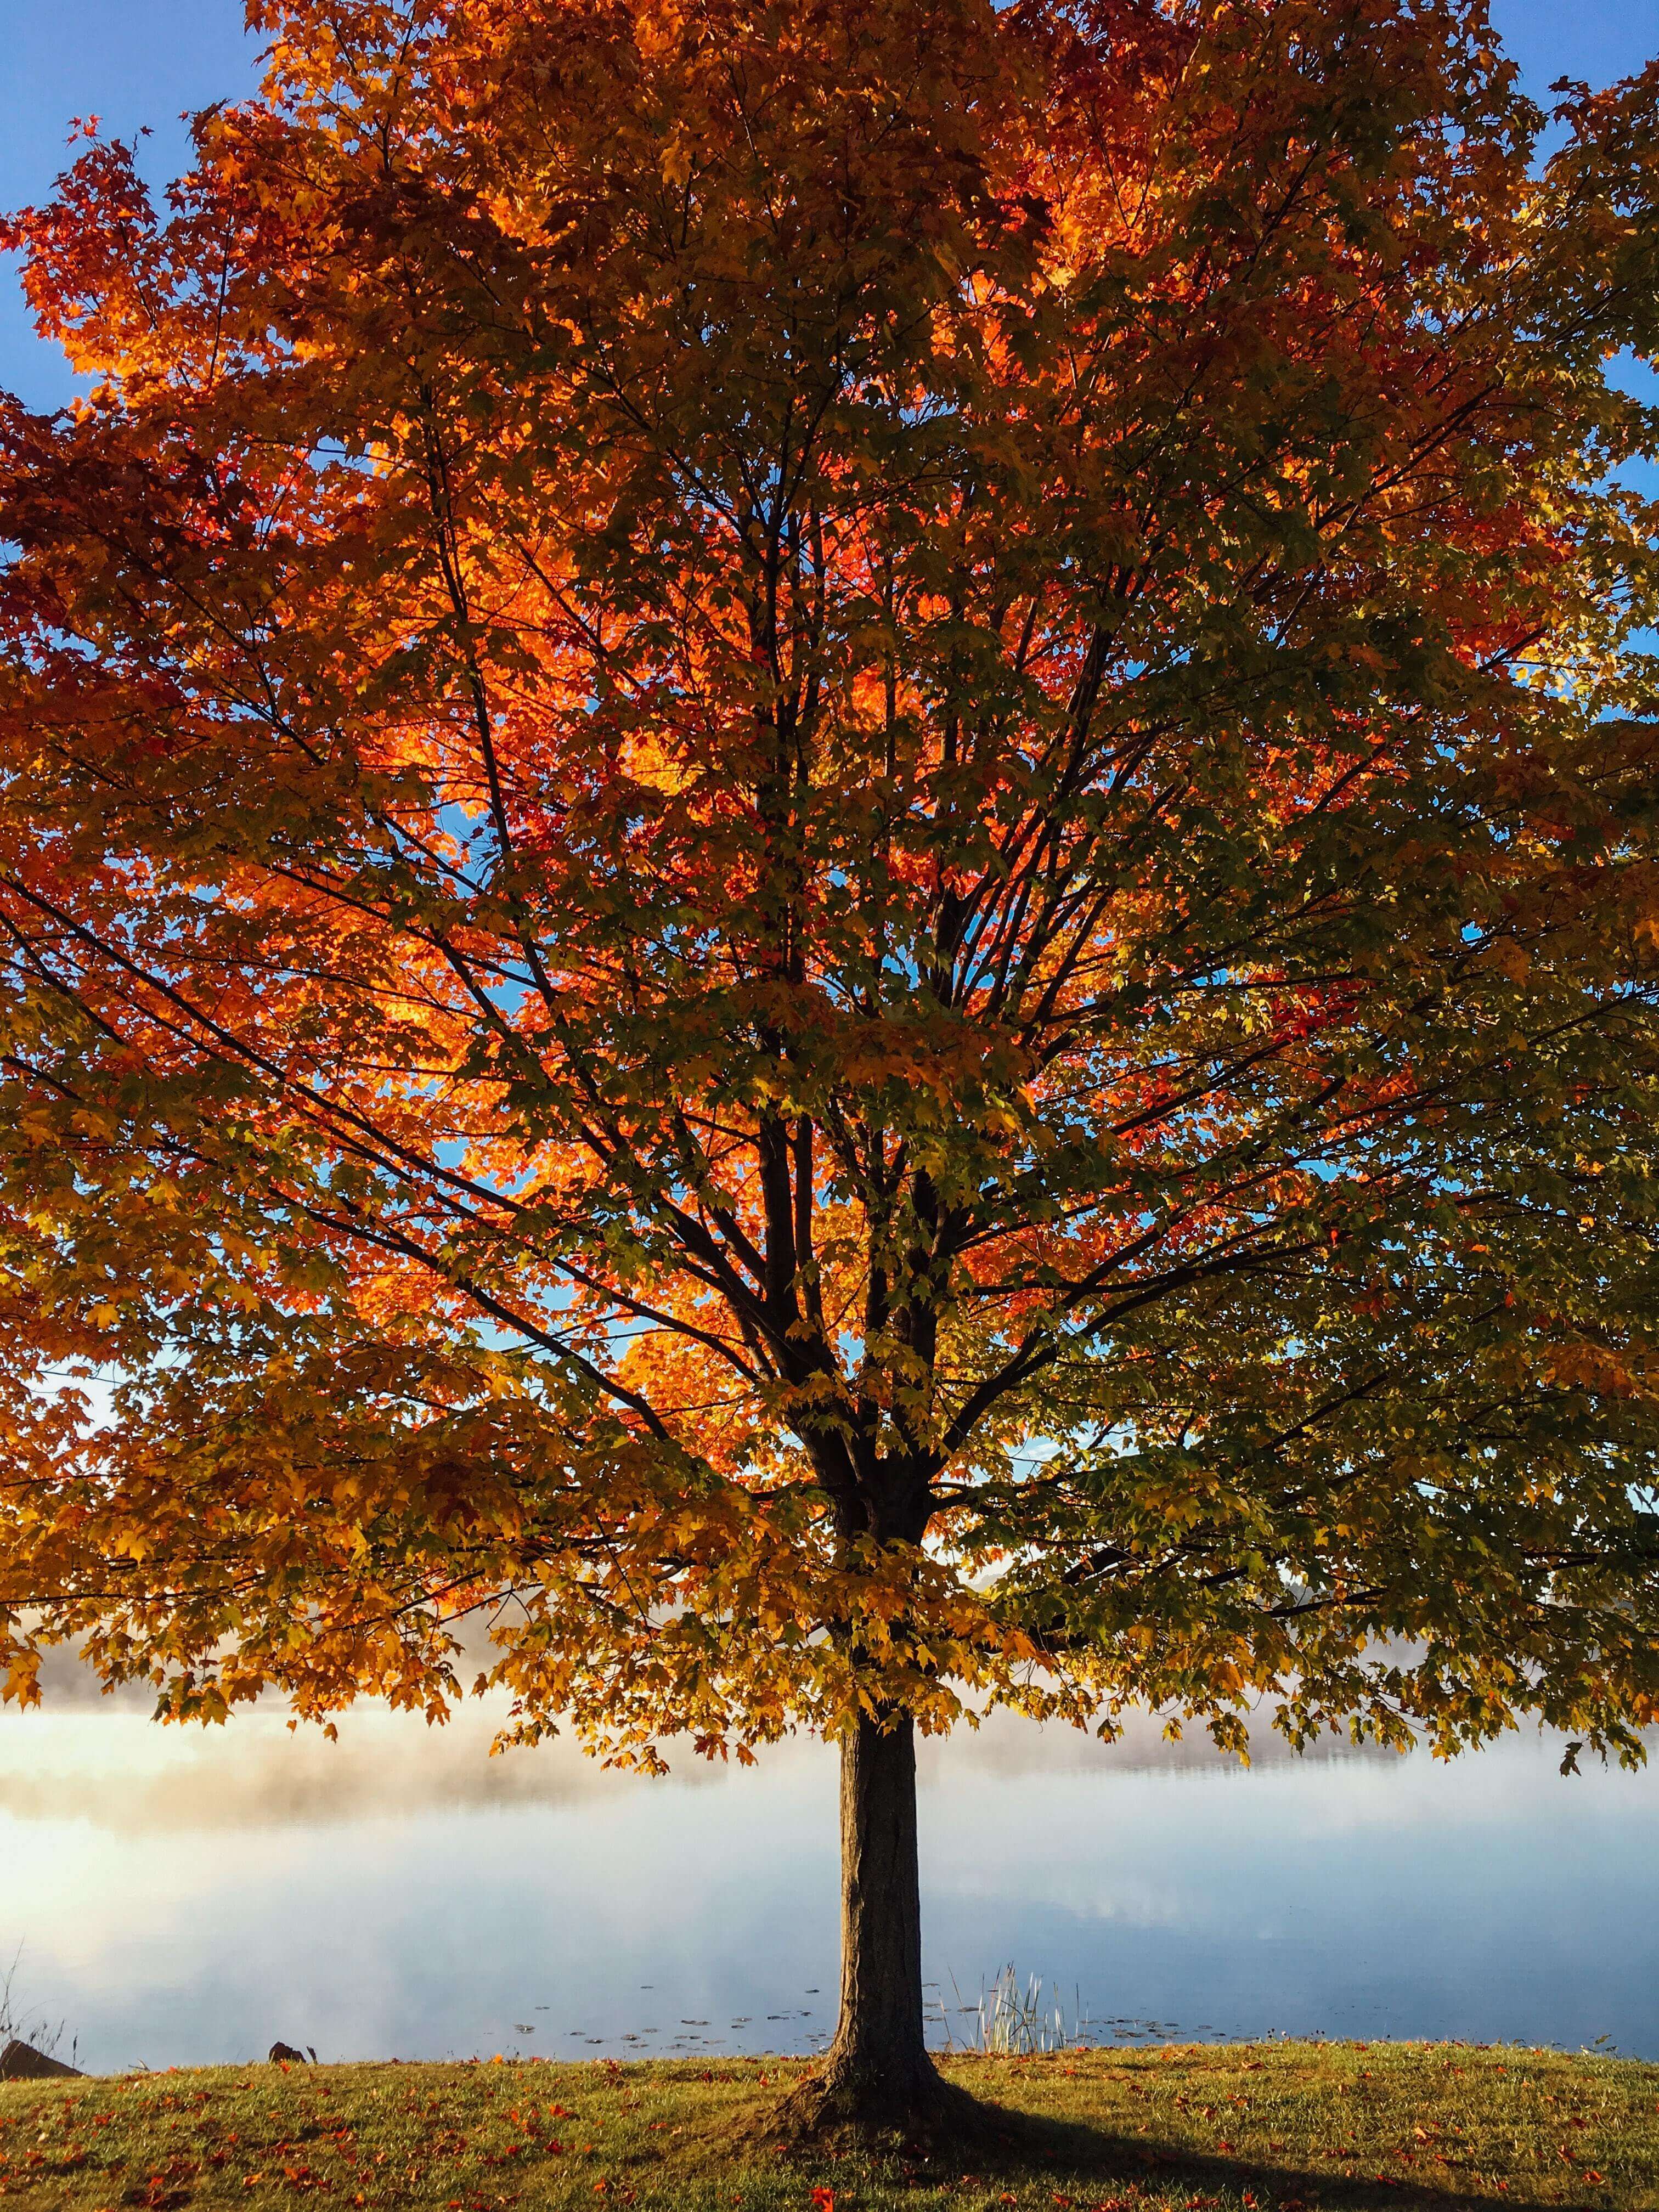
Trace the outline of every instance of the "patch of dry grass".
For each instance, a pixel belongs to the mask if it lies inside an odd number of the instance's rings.
[[[340,2212],[491,2212],[627,2204],[647,2212],[1367,2212],[1386,2206],[1579,2208],[1595,2212],[1659,2212],[1659,2067],[1498,2046],[1285,2044],[1072,2053],[1014,2061],[955,2057],[945,2070],[1007,2119],[957,2160],[947,2152],[798,2157],[766,2143],[763,2114],[806,2069],[803,2060],[223,2068],[0,2087],[0,2190],[9,2212],[294,2211],[295,2199],[316,2197]]]

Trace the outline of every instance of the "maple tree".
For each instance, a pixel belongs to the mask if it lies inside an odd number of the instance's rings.
[[[71,408],[0,421],[3,1412],[0,1620],[10,1696],[31,1699],[41,1644],[72,1637],[108,1679],[151,1678],[169,1715],[212,1720],[270,1688],[315,1719],[366,1693],[441,1714],[465,1686],[465,1625],[483,1614],[519,1741],[567,1716],[596,1749],[654,1765],[669,1733],[740,1755],[800,1724],[841,1741],[844,1883],[842,2023],[800,2114],[923,2124],[941,2095],[923,2046],[913,1738],[994,1703],[1102,1727],[1144,1703],[1238,1748],[1259,1703],[1298,1744],[1328,1727],[1453,1751],[1533,1716],[1629,1759],[1659,1698],[1654,1224],[1659,1101],[1654,511],[1614,474],[1655,429],[1606,365],[1656,337],[1656,71],[1602,95],[1566,87],[1553,157],[1479,7],[1455,0],[253,0],[270,61],[260,97],[196,118],[196,167],[155,208],[125,146],[88,132],[52,204],[10,220],[36,316],[89,382]]]

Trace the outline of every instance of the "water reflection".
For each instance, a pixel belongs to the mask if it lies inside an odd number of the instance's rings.
[[[207,1736],[156,1729],[137,1711],[54,1705],[46,1713],[0,1717],[0,1948],[22,1942],[24,1997],[69,2023],[92,2067],[248,2058],[278,2036],[334,2056],[806,2050],[832,2026],[836,1959],[834,1756],[806,1741],[781,1747],[750,1773],[683,1760],[665,1783],[605,1773],[566,1745],[489,1759],[489,1716],[475,1710],[441,1731],[381,1711],[350,1715],[335,1747],[258,1712]],[[1527,1737],[1449,1767],[1370,1753],[1299,1761],[1272,1754],[1245,1774],[1198,1745],[1164,1746],[1150,1727],[1115,1748],[1004,1718],[924,1752],[923,1844],[927,1966],[949,2023],[1007,1960],[1058,1981],[1109,2035],[1297,2033],[1589,2042],[1659,2057],[1659,1773],[1558,1775],[1559,1747]]]

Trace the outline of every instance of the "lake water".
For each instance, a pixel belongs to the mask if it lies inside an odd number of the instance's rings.
[[[280,2036],[331,2057],[809,2050],[833,2027],[836,1963],[836,1772],[833,1754],[807,1741],[782,1747],[753,1771],[710,1769],[688,1754],[665,1782],[607,1774],[565,1744],[488,1759],[490,1718],[477,1708],[441,1732],[385,1711],[349,1715],[335,1747],[258,1711],[209,1735],[155,1728],[140,1711],[80,1703],[0,1718],[0,1965],[21,1944],[12,2005],[65,2023],[91,2069],[247,2059]],[[1559,1744],[1528,1735],[1447,1766],[1419,1756],[1267,1757],[1246,1773],[1196,1745],[1163,1746],[1151,1724],[1114,1748],[1006,1718],[923,1750],[922,1842],[926,1970],[952,2028],[1005,1962],[1059,1984],[1101,2039],[1281,2033],[1588,2044],[1659,2057],[1659,1770],[1559,1775]]]

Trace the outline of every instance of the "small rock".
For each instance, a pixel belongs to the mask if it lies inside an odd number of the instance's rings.
[[[19,2039],[12,2039],[0,2051],[0,2080],[13,2080],[70,2077],[81,2078],[80,2070],[29,2045]]]
[[[304,2051],[279,2040],[272,2044],[269,2054],[269,2063],[307,2063],[307,2056]]]

